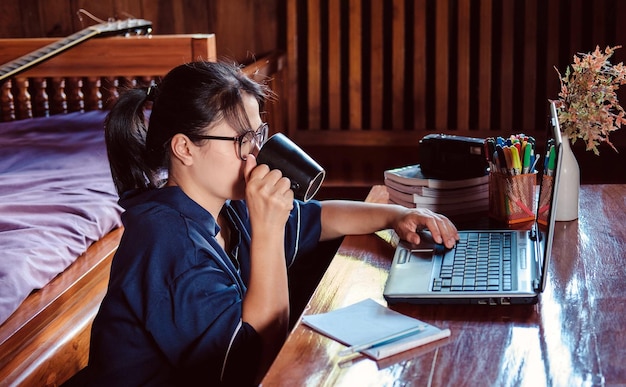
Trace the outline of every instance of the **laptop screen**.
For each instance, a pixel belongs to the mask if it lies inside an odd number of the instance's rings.
[[[539,202],[537,207],[537,222],[545,227],[545,233],[546,239],[544,244],[537,244],[538,246],[543,245],[544,251],[536,255],[539,260],[537,268],[541,268],[541,277],[540,289],[542,293],[545,290],[548,265],[550,261],[554,236],[556,215],[556,199],[558,196],[558,191],[561,169],[561,162],[562,156],[561,151],[562,139],[557,111],[554,102],[550,102],[550,119],[545,151],[545,157],[540,182]],[[543,226],[538,230],[542,231]]]

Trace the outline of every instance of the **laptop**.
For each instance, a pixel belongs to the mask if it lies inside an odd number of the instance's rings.
[[[535,220],[530,230],[465,230],[459,231],[461,239],[454,248],[450,249],[433,243],[429,246],[420,245],[412,247],[400,240],[396,248],[383,294],[389,304],[401,302],[420,304],[532,304],[537,302],[540,293],[544,291],[553,242],[555,222],[556,201],[561,169],[561,152],[562,140],[555,104],[550,103],[550,128],[547,140],[554,144],[555,156],[555,165],[551,187],[542,189],[551,189],[550,206],[545,227]],[[486,265],[484,257],[477,257],[479,251],[488,253]],[[477,277],[462,276],[465,274],[477,274]],[[430,234],[424,234],[425,240]],[[469,247],[464,246],[467,241]]]

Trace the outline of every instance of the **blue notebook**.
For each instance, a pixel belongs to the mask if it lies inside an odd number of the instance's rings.
[[[358,347],[364,345],[368,347],[357,351],[377,360],[447,337],[451,334],[449,329],[442,329],[390,309],[371,299],[366,299],[352,305],[325,313],[303,316],[303,323],[317,331],[345,345]]]

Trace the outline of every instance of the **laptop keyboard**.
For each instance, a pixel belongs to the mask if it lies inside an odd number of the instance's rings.
[[[512,287],[512,275],[511,260],[512,254],[511,241],[511,233],[482,232],[462,233],[461,238],[454,248],[446,253],[443,259],[438,278],[434,278],[432,290],[444,292],[449,291],[496,291],[501,290],[510,291]]]

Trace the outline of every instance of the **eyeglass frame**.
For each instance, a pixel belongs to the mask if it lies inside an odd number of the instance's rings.
[[[242,161],[246,160],[249,153],[244,156],[242,153],[242,146],[244,138],[251,133],[253,134],[252,140],[260,147],[267,141],[269,133],[269,123],[264,122],[255,130],[248,130],[238,136],[234,137],[223,136],[201,135],[193,135],[187,136],[192,139],[203,140],[214,140],[233,141],[239,145],[238,151],[239,157]],[[262,137],[259,141],[259,135],[262,135]]]

